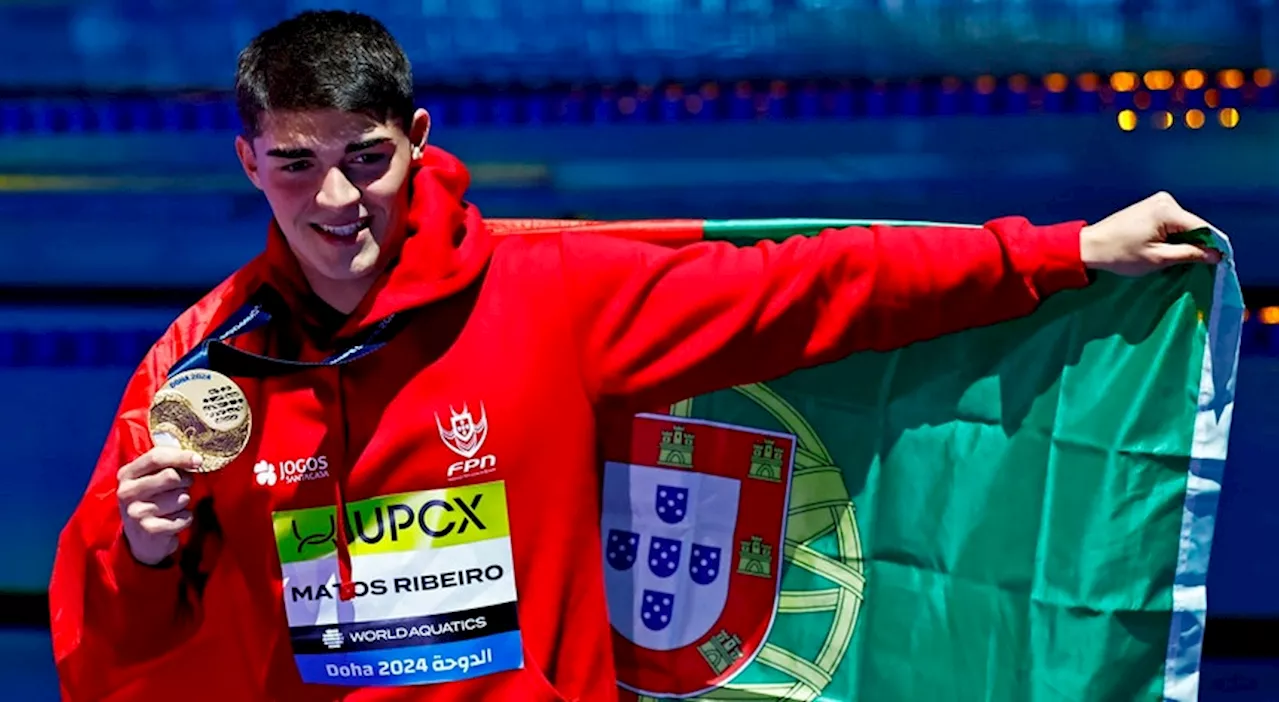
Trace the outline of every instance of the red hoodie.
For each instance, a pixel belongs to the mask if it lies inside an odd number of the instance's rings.
[[[358,309],[344,321],[311,297],[291,252],[274,229],[265,252],[180,316],[147,355],[128,387],[83,501],[62,533],[50,588],[54,651],[66,699],[311,700],[553,701],[615,699],[615,685],[600,539],[598,429],[612,418],[733,385],[765,380],[865,349],[883,349],[1027,314],[1049,293],[1088,284],[1079,256],[1079,223],[1040,228],[1010,217],[977,229],[848,229],[742,248],[714,241],[672,246],[571,231],[502,236],[462,199],[469,178],[460,162],[434,149],[414,168],[409,230],[387,246],[399,255]],[[146,567],[133,560],[122,538],[115,493],[117,469],[151,448],[146,418],[149,401],[173,365],[266,284],[288,305],[287,317],[233,341],[238,348],[279,357],[318,361],[390,314],[408,320],[382,349],[350,363],[260,379],[237,378],[253,409],[252,437],[244,454],[218,472],[198,476],[192,489],[196,517],[172,566]]]

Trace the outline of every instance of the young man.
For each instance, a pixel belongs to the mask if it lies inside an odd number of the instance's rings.
[[[274,214],[264,252],[180,316],[149,353],[129,385],[83,501],[62,535],[51,585],[53,641],[67,699],[147,699],[176,694],[187,700],[609,700],[615,689],[599,535],[597,426],[609,417],[657,407],[718,388],[763,380],[865,349],[883,349],[1027,314],[1052,292],[1088,285],[1088,269],[1140,274],[1178,263],[1213,261],[1214,253],[1164,242],[1166,235],[1205,224],[1159,195],[1089,227],[1075,222],[1042,228],[1012,217],[975,229],[853,229],[745,248],[709,242],[677,249],[574,233],[496,238],[463,196],[469,180],[463,164],[426,144],[430,116],[414,108],[410,67],[402,50],[380,24],[359,14],[306,13],[262,33],[240,55],[236,87],[245,130],[235,146],[247,177],[266,195]],[[257,357],[225,352],[253,417],[246,447],[220,471],[202,472],[198,455],[152,442],[148,406],[178,365],[192,368],[205,339],[227,323],[245,332],[217,336]],[[264,300],[271,322],[242,312],[253,300]]]

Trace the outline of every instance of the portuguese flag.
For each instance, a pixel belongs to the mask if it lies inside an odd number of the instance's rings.
[[[726,389],[635,418],[630,446],[605,455],[602,537],[622,699],[823,700],[834,702],[1196,700],[1206,606],[1206,573],[1232,412],[1243,305],[1226,237],[1206,230],[1195,234],[1227,253],[1218,267],[1190,266],[1132,280],[1103,274],[1088,289],[1056,294],[1028,318],[947,336],[890,353],[864,353],[763,384]],[[494,220],[500,234],[575,227],[678,246],[702,239],[760,240],[873,222],[818,220],[576,222]],[[648,589],[638,570],[679,579],[675,593]],[[675,621],[673,598],[693,599]],[[656,536],[675,529],[695,543]],[[638,522],[637,504],[655,516]]]

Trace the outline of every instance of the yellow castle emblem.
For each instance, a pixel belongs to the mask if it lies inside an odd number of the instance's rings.
[[[678,468],[692,468],[695,435],[680,425],[674,425],[671,430],[663,431],[659,451],[658,464]]]

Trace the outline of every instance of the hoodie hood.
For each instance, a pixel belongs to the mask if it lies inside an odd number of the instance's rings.
[[[408,178],[409,204],[402,226],[388,232],[382,244],[383,270],[357,308],[345,320],[335,337],[347,337],[394,314],[421,307],[456,294],[476,280],[487,265],[494,245],[478,209],[462,200],[470,183],[470,175],[462,161],[435,146],[426,148],[422,156],[411,165]],[[271,221],[265,255],[265,279],[283,298],[305,326],[324,326],[325,306],[313,293],[276,220]]]

